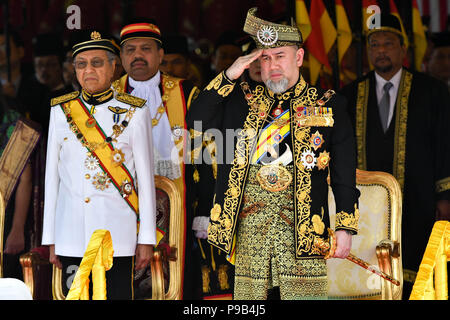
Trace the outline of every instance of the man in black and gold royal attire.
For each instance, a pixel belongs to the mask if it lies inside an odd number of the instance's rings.
[[[450,98],[445,83],[419,72],[414,72],[402,67],[406,51],[400,22],[393,14],[380,14],[380,28],[368,30],[368,58],[375,69],[342,89],[342,94],[348,98],[350,117],[354,125],[357,144],[358,169],[389,172],[397,179],[402,189],[403,206],[402,211],[402,230],[403,298],[408,299],[435,220],[450,220],[450,150],[449,145],[450,133],[448,122],[450,115]]]
[[[299,69],[303,61],[302,37],[297,27],[275,24],[255,17],[256,8],[251,8],[248,13],[244,28],[254,39],[259,49],[237,59],[229,68],[218,75],[204,90],[193,103],[187,117],[189,126],[195,128],[201,120],[202,129],[217,128],[224,134],[231,129],[237,131],[231,163],[218,164],[217,180],[208,229],[208,242],[230,255],[230,260],[235,263],[234,299],[267,299],[268,295],[279,290],[281,299],[322,299],[327,297],[327,268],[323,253],[316,244],[318,240],[327,238],[329,225],[327,176],[329,172],[337,206],[336,227],[337,248],[334,257],[345,258],[351,249],[352,237],[358,230],[358,202],[359,192],[355,186],[355,144],[351,125],[346,112],[345,100],[331,91],[326,91],[310,86],[302,77]],[[236,81],[255,59],[260,59],[262,83],[251,88],[247,83]],[[231,158],[225,149],[223,159]]]

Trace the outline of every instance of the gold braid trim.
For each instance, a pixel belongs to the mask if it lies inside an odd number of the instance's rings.
[[[436,182],[436,192],[438,193],[443,192],[449,190],[450,190],[450,177],[448,177],[443,179],[442,179]]]
[[[405,172],[406,141],[407,130],[408,108],[409,97],[413,76],[410,72],[403,70],[398,92],[396,106],[397,107],[396,114],[394,145],[394,152],[393,175],[398,181],[403,192],[404,188]]]
[[[142,107],[145,105],[146,101],[145,99],[142,99],[126,93],[118,93],[117,92],[116,97],[117,100],[130,105],[141,108]]]
[[[236,144],[236,148],[235,155],[229,175],[228,184],[228,188],[225,194],[223,208],[222,210],[219,204],[215,204],[211,217],[211,222],[208,228],[208,242],[230,254],[232,247],[232,241],[238,215],[238,210],[240,206],[247,176],[250,156],[255,148],[259,130],[264,122],[270,109],[275,100],[270,99],[264,95],[264,87],[258,84],[253,93],[253,99],[248,103],[255,107],[250,108],[242,130],[238,134],[238,140]],[[223,71],[206,89],[219,87],[223,76]],[[260,111],[265,112],[265,117],[260,117]]]
[[[366,139],[367,109],[369,93],[369,79],[366,80],[358,84],[357,98],[356,105],[356,132],[357,154],[357,163],[358,169],[366,170]]]
[[[68,101],[72,100],[76,98],[80,95],[80,93],[79,91],[75,91],[58,97],[52,98],[50,104],[52,107]]]
[[[311,170],[305,168],[301,161],[301,154],[310,149],[311,127],[307,126],[303,126],[291,125],[292,137],[292,143],[294,151],[294,167],[295,199],[294,203],[295,213],[294,219],[295,231],[296,257],[299,258],[305,255],[310,256],[318,256],[322,255],[320,250],[315,244],[315,231],[314,224],[311,219],[311,204],[312,200],[310,196],[311,190]],[[304,93],[298,98],[294,98],[291,102],[291,112],[298,106],[302,106],[309,107],[314,106],[318,98],[317,89],[312,87],[306,89]]]
[[[358,231],[359,211],[355,204],[355,209],[354,214],[345,212],[343,211],[336,213],[335,223],[336,227],[334,228],[339,229],[344,229],[356,232]]]
[[[226,76],[224,71],[223,71],[213,79],[208,85],[205,89],[205,90],[209,91],[213,89],[221,96],[223,97],[227,97],[233,90],[235,85],[235,83],[228,79]]]

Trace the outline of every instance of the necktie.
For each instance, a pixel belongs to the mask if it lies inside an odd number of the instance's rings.
[[[384,132],[386,132],[388,128],[389,113],[390,107],[390,96],[389,92],[390,88],[394,85],[390,82],[388,82],[384,85],[383,89],[384,93],[381,100],[380,99],[379,108],[379,113],[381,122],[383,129]]]

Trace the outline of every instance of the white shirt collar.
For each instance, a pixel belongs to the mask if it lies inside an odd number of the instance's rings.
[[[386,80],[382,77],[376,72],[375,71],[375,75],[377,90],[377,94],[379,90],[382,94],[384,85],[388,82],[391,82],[394,86],[390,89],[395,91],[389,91],[392,92],[397,92],[400,82],[403,68],[399,68],[401,69],[389,80]]]

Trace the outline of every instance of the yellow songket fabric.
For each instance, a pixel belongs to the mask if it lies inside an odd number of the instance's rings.
[[[66,300],[89,300],[89,276],[92,270],[93,293],[92,300],[106,300],[107,295],[106,288],[106,277],[105,272],[111,268],[113,264],[113,248],[112,239],[109,230],[96,230],[91,237],[90,241],[74,279]]]

